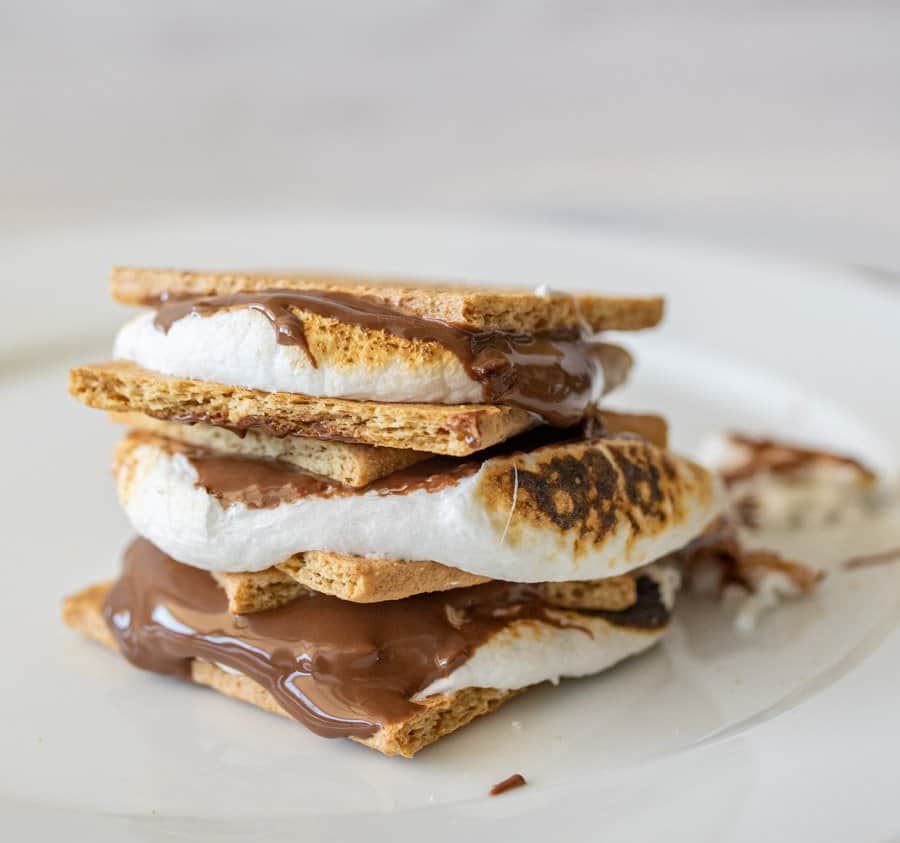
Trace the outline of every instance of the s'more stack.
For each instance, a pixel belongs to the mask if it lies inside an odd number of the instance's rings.
[[[672,561],[721,511],[716,481],[701,467],[668,451],[663,418],[605,411],[602,398],[625,380],[633,359],[604,333],[652,328],[662,319],[662,300],[303,274],[226,273],[120,268],[110,275],[113,298],[143,310],[117,334],[113,362],[82,366],[70,372],[70,393],[89,406],[107,411],[128,429],[113,458],[119,498],[138,536],[126,551],[118,579],[89,587],[64,602],[65,622],[116,650],[140,668],[185,678],[295,720],[320,736],[350,738],[386,754],[410,756],[534,684],[597,673],[654,645],[668,629],[679,581]]]

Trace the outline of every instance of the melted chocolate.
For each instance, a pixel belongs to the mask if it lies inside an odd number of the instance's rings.
[[[339,291],[306,290],[282,291],[274,290],[212,297],[164,298],[157,303],[156,325],[166,333],[175,322],[189,316],[207,316],[224,309],[249,308],[263,314],[273,326],[278,344],[299,346],[315,368],[316,361],[310,350],[299,311],[306,311],[372,330],[382,330],[405,339],[439,343],[458,358],[471,378],[481,384],[484,403],[504,403],[523,408],[558,426],[568,426],[582,418],[592,399],[592,386],[599,369],[603,373],[606,392],[623,382],[630,367],[631,357],[619,347],[585,340],[575,328],[537,334],[475,329],[437,319],[413,315],[376,298],[353,295]]]
[[[659,585],[651,576],[637,576],[636,581],[636,601],[626,609],[617,611],[599,610],[592,610],[589,615],[602,617],[615,625],[648,630],[659,629],[665,626],[669,622],[671,614],[669,610],[662,601]]]
[[[498,585],[372,605],[354,604],[319,594],[306,595],[279,609],[246,616],[230,615],[225,596],[210,574],[174,562],[144,540],[137,540],[127,552],[123,574],[109,595],[104,612],[128,659],[139,666],[159,672],[187,676],[190,658],[201,658],[239,671],[265,687],[291,715],[322,736],[369,735],[384,723],[396,722],[412,714],[417,706],[408,700],[435,679],[448,674],[466,660],[473,650],[514,618],[545,618],[545,608],[535,587]]]
[[[485,460],[518,452],[529,452],[541,446],[584,438],[584,426],[566,429],[543,427],[525,433],[483,451],[471,458],[437,456],[397,471],[362,488],[352,488],[279,461],[231,455],[155,436],[143,437],[173,452],[181,453],[191,464],[197,473],[196,485],[204,489],[224,506],[241,503],[251,508],[271,508],[309,496],[330,497],[376,492],[381,495],[405,494],[419,490],[435,492],[477,472]]]
[[[331,497],[335,492],[348,494],[351,490],[335,482],[272,460],[230,456],[198,447],[177,448],[185,456],[197,472],[196,485],[204,489],[224,506],[241,503],[252,509],[270,508],[308,496]]]
[[[225,506],[241,503],[252,509],[271,508],[307,497],[329,497],[357,495],[373,492],[383,495],[406,494],[418,490],[437,491],[477,472],[481,464],[479,460],[460,461],[447,457],[436,457],[397,471],[362,488],[350,487],[276,460],[235,456],[161,438],[154,440],[170,451],[182,454],[197,472],[196,486],[202,488]]]
[[[506,779],[492,786],[489,792],[490,796],[500,795],[510,790],[518,788],[527,784],[526,780],[522,775],[517,773],[512,775]]]
[[[144,539],[136,539],[126,552],[122,575],[108,593],[103,615],[124,656],[139,668],[190,678],[192,658],[203,660],[234,670],[260,684],[286,712],[322,737],[371,736],[381,725],[399,722],[419,709],[410,699],[436,679],[447,676],[467,660],[478,647],[515,620],[528,620],[566,627],[543,599],[541,585],[498,582],[375,604],[356,604],[318,593],[307,594],[282,607],[245,616],[228,613],[226,596],[208,572],[178,564]],[[635,607],[624,612],[584,612],[627,626],[642,613]],[[660,605],[658,591],[643,597]]]
[[[825,451],[809,449],[773,440],[757,438],[730,432],[729,437],[733,442],[749,451],[748,461],[735,468],[721,473],[723,481],[728,485],[750,478],[761,472],[770,472],[774,474],[784,474],[803,469],[822,462],[829,462],[844,465],[858,472],[863,478],[874,479],[875,475],[871,470],[854,458]]]

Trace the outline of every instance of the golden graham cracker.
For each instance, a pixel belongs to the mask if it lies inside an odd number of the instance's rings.
[[[487,578],[429,561],[414,562],[376,559],[319,551],[309,551],[294,556],[277,566],[280,572],[312,590],[329,594],[354,602],[367,603],[401,599],[417,594],[470,586],[486,582]]]
[[[294,436],[278,437],[261,430],[251,429],[238,434],[226,429],[202,423],[182,424],[161,420],[139,413],[109,413],[112,420],[133,430],[225,453],[254,458],[273,459],[314,474],[333,479],[353,488],[361,488],[392,473],[428,458],[426,453],[409,449],[396,449]],[[607,436],[628,432],[641,436],[661,448],[667,447],[667,426],[665,420],[655,415],[595,410],[594,416]]]
[[[309,591],[308,587],[274,567],[257,572],[245,573],[211,572],[214,579],[225,592],[228,599],[228,610],[234,614],[244,614],[269,610],[286,604],[303,594]]]
[[[429,457],[427,453],[412,450],[381,447],[296,436],[278,437],[256,429],[247,430],[241,435],[224,428],[201,423],[191,424],[180,424],[159,419],[139,413],[111,413],[111,419],[136,431],[151,434],[213,450],[247,457],[278,460],[305,471],[335,480],[350,487],[359,488]]]
[[[296,554],[282,564],[259,572],[221,573],[212,574],[228,595],[230,612],[243,614],[262,611],[285,604],[308,589],[357,603],[370,603],[401,599],[418,594],[471,586],[487,582],[487,578],[436,563],[373,559],[319,551]],[[633,605],[638,596],[634,577],[627,574],[595,581],[547,583],[542,586],[549,602],[561,608],[621,611]]]
[[[169,421],[191,420],[233,429],[258,428],[277,436],[302,436],[465,457],[535,426],[536,420],[529,412],[508,406],[469,405],[393,404],[307,396],[293,393],[274,393],[162,375],[124,360],[78,367],[69,372],[69,393],[90,407],[115,412],[138,412]]]
[[[653,327],[660,322],[663,314],[663,300],[658,297],[630,297],[589,294],[570,295],[555,293],[541,296],[532,291],[463,285],[451,282],[429,282],[316,272],[220,272],[130,267],[115,267],[110,274],[109,283],[112,297],[123,304],[142,305],[165,294],[177,296],[207,296],[266,290],[334,290],[382,300],[411,314],[481,329],[538,332],[586,324],[594,331],[613,330],[638,330]]]

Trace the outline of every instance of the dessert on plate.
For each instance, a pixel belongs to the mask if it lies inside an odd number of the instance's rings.
[[[110,276],[114,299],[143,309],[118,332],[113,361],[74,368],[69,391],[127,429],[114,455],[114,477],[120,501],[138,536],[125,552],[120,576],[67,598],[63,612],[66,623],[116,650],[139,668],[182,677],[296,720],[323,737],[348,737],[384,753],[409,756],[535,684],[596,673],[652,647],[669,629],[685,553],[705,542],[724,510],[722,487],[711,471],[667,449],[667,423],[657,415],[611,412],[603,399],[626,380],[633,358],[604,332],[649,329],[662,319],[661,299],[551,293],[309,274],[187,272],[121,268]]]

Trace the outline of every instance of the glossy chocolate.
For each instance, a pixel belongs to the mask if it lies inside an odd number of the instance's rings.
[[[448,676],[496,633],[515,621],[525,620],[568,627],[544,600],[541,585],[499,582],[376,604],[356,604],[312,592],[283,607],[246,616],[228,613],[226,596],[209,573],[177,563],[145,540],[137,538],[127,550],[120,579],[111,588],[104,607],[104,617],[124,656],[139,668],[190,678],[191,659],[200,659],[240,673],[264,687],[288,714],[324,737],[370,736],[382,725],[403,721],[420,708],[410,699],[438,678]],[[639,604],[623,612],[584,612],[585,616],[600,617],[621,625],[640,626],[649,618],[656,627],[669,617],[653,581],[642,577]]]

